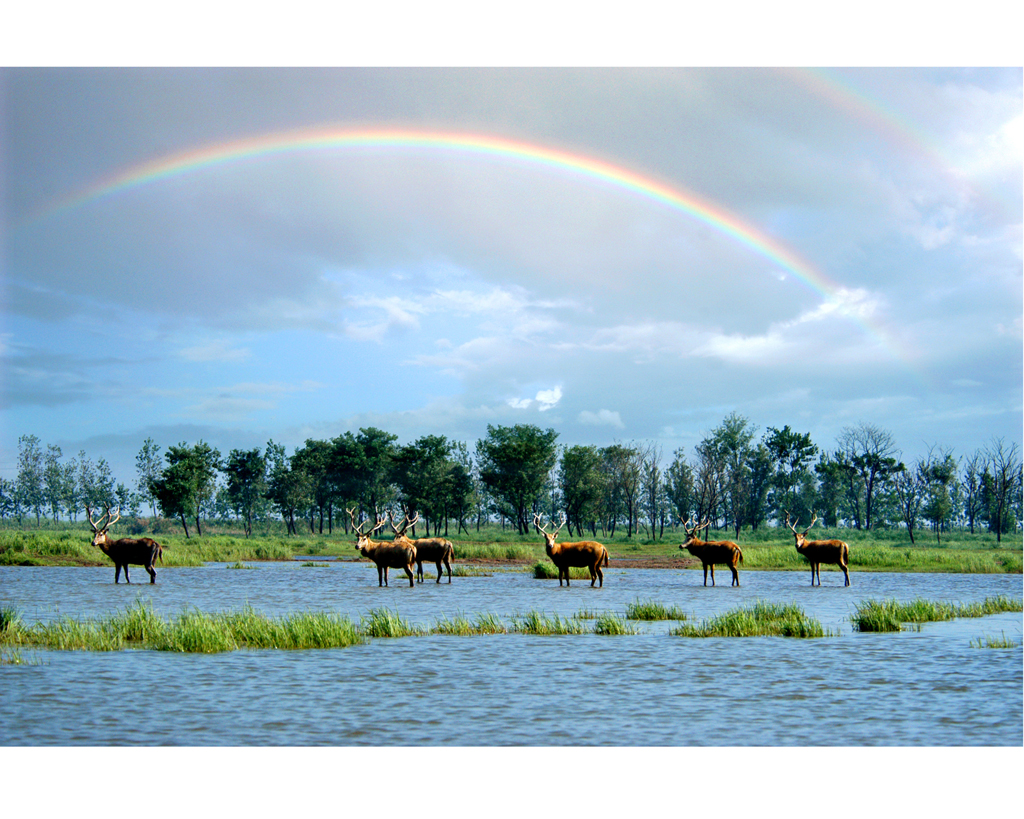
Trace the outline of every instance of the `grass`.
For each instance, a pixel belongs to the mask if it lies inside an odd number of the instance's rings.
[[[361,619],[360,630],[365,636],[380,638],[391,638],[423,635],[424,631],[402,619],[397,613],[385,608],[380,608],[373,610]]]
[[[329,568],[331,563],[324,562],[308,561],[300,563],[300,567],[306,567]]]
[[[875,530],[870,532],[817,526],[812,532],[817,539],[840,538],[850,544],[850,562],[852,571],[950,572],[955,573],[1022,573],[1022,535],[1007,535],[1000,544],[991,533],[946,532],[940,545],[931,532],[920,532],[914,545],[904,530]],[[185,538],[176,524],[162,519],[143,532],[164,545],[163,564],[170,567],[203,565],[208,562],[264,561],[329,556],[355,561],[352,536],[337,527],[332,534],[284,535],[281,524],[262,524],[264,533],[246,539],[229,524],[204,524],[204,535]],[[44,522],[39,529],[16,529],[0,522],[0,565],[111,566],[110,561],[90,543],[91,535],[86,524]],[[452,536],[457,561],[547,563],[541,538],[533,534],[521,536],[511,529],[492,524],[460,537]],[[744,552],[743,570],[807,571],[807,563],[793,548],[793,538],[785,528],[761,526],[757,531],[712,531],[708,539],[726,539],[738,541]],[[608,546],[612,558],[668,558],[693,565],[693,559],[677,549],[683,532],[666,529],[663,538],[653,539],[643,533],[627,538],[620,527],[613,538],[599,530],[594,538]],[[581,575],[572,574],[572,579],[590,579],[584,568]],[[118,536],[129,536],[127,527],[114,532]],[[824,566],[825,571],[839,571],[835,566]]]
[[[971,641],[970,646],[978,648],[1009,649],[1016,648],[1019,644],[1010,639],[1005,637],[1005,632],[1003,632],[1001,637],[997,637],[988,636]]]
[[[688,637],[737,637],[770,636],[810,638],[834,636],[831,632],[826,633],[819,621],[807,617],[801,609],[793,604],[777,604],[758,601],[751,606],[736,609],[696,624],[685,624],[670,631],[672,635]]]
[[[677,606],[668,606],[652,600],[637,600],[626,605],[626,618],[632,620],[652,621],[675,620],[686,620],[686,615]]]
[[[601,635],[628,635],[640,633],[640,630],[626,619],[613,614],[602,614],[597,617],[594,624],[594,633]]]
[[[464,615],[459,614],[452,621],[445,617],[437,621],[430,633],[463,636],[494,634],[503,634],[508,632],[507,628],[497,615],[491,614],[478,614],[475,621],[471,621]]]
[[[918,599],[908,602],[900,602],[894,599],[881,601],[871,600],[860,603],[850,620],[860,632],[891,632],[903,630],[904,624],[918,624],[967,617],[979,617],[1004,612],[1022,612],[1022,600],[1001,596],[986,599],[979,603],[957,604],[941,601],[937,602]]]
[[[517,633],[539,635],[556,635],[579,634],[587,633],[581,621],[574,618],[561,618],[557,613],[550,616],[534,610],[523,614],[513,615],[512,631]]]
[[[533,568],[533,574],[536,579],[550,579],[557,580],[559,576],[557,567],[551,562],[544,560],[538,560]],[[584,567],[569,567],[569,574],[570,581],[573,579],[580,580],[591,581],[591,576],[588,569]]]
[[[149,603],[137,601],[122,612],[103,618],[81,620],[65,617],[55,621],[26,626],[19,620],[0,634],[0,644],[13,647],[32,646],[54,650],[78,650],[109,651],[133,648],[190,653],[214,653],[249,648],[299,649],[343,647],[363,642],[364,638],[349,619],[335,614],[319,612],[298,613],[279,618],[267,617],[248,607],[237,613],[207,613],[188,608],[175,618],[166,619],[156,614]]]

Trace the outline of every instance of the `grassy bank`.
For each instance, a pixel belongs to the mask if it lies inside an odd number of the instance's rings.
[[[1022,540],[1020,535],[1005,537],[1000,544],[992,534],[946,533],[940,546],[933,538],[919,536],[917,545],[911,545],[905,532],[815,529],[818,538],[838,537],[850,543],[850,570],[969,573],[1022,573]],[[164,546],[163,566],[199,566],[208,562],[281,561],[302,558],[332,557],[344,560],[358,560],[352,538],[339,529],[332,535],[305,535],[294,537],[267,535],[248,538],[211,527],[206,535],[186,538],[181,533],[146,533]],[[53,566],[90,566],[113,565],[99,550],[91,545],[91,534],[86,527],[69,525],[61,528],[33,530],[0,529],[0,565]],[[453,538],[456,564],[499,562],[534,564],[536,576],[557,579],[557,573],[545,554],[541,538],[523,537],[494,525],[471,537]],[[712,532],[708,539],[732,539],[740,544],[745,558],[739,570],[808,570],[808,563],[798,554],[787,531],[763,527],[756,532]],[[625,560],[681,567],[699,565],[695,558],[679,550],[677,533],[667,532],[665,538],[656,541],[641,537],[627,538],[621,534],[602,540],[608,547],[612,562]],[[571,578],[590,580],[586,570],[572,570]],[[824,571],[836,571],[835,567],[824,566]],[[126,530],[114,534],[127,537]]]
[[[920,599],[909,602],[890,600],[880,601],[872,600],[859,604],[851,619],[855,627],[861,632],[889,632],[902,630],[905,624],[919,625],[923,623],[970,617],[980,617],[1003,612],[1022,612],[1022,600],[999,596],[994,598],[987,598],[980,603],[958,604],[941,601],[937,602]]]
[[[837,635],[825,631],[819,621],[807,617],[801,609],[793,604],[773,604],[759,601],[751,606],[739,608],[695,624],[687,623],[671,630],[672,635],[687,637],[746,637],[769,636],[808,638],[817,638]]]

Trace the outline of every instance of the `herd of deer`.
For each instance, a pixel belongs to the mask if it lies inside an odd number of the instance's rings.
[[[417,579],[423,583],[423,562],[436,563],[437,583],[441,582],[444,566],[451,584],[453,544],[442,538],[425,538],[411,539],[404,533],[419,520],[418,512],[411,520],[407,512],[400,526],[395,526],[393,514],[382,515],[378,512],[375,525],[368,531],[362,531],[369,523],[357,524],[354,509],[348,509],[356,539],[355,549],[375,563],[380,587],[388,585],[388,570],[392,568],[404,570],[412,587]],[[128,565],[143,565],[150,576],[150,584],[156,581],[155,561],[162,560],[163,547],[150,537],[111,540],[106,532],[120,517],[119,508],[112,518],[109,506],[99,524],[93,520],[91,510],[87,507],[87,515],[94,534],[91,542],[115,562],[115,583],[119,582],[122,566],[129,584]],[[603,587],[602,564],[608,567],[609,555],[605,546],[594,541],[556,543],[555,538],[566,521],[564,516],[555,532],[548,532],[541,522],[540,515],[534,515],[534,525],[545,537],[545,552],[558,569],[559,585],[569,586],[569,569],[582,566],[589,570],[592,588],[596,583]],[[690,520],[683,524],[686,540],[678,548],[688,551],[702,562],[706,587],[709,567],[714,587],[714,565],[727,565],[732,572],[732,585],[739,586],[738,564],[743,561],[742,551],[736,543],[729,541],[703,541],[698,538],[699,531],[708,529],[710,521],[690,527]],[[850,585],[848,566],[849,550],[847,543],[839,540],[807,540],[806,536],[818,518],[814,514],[808,528],[800,533],[786,512],[786,523],[794,534],[796,550],[810,563],[812,575],[811,584],[820,584],[820,564],[837,564],[844,574],[846,587]],[[389,521],[394,532],[393,540],[374,540],[370,537],[385,526]]]

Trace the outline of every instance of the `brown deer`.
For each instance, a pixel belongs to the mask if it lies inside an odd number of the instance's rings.
[[[561,522],[554,533],[549,533],[540,524],[540,514],[534,514],[534,524],[545,538],[545,551],[558,569],[560,587],[564,575],[566,587],[570,586],[569,577],[569,567],[587,567],[590,573],[592,588],[597,581],[603,588],[603,573],[600,567],[602,563],[607,567],[609,559],[608,551],[603,544],[593,541],[567,542],[556,545],[555,538],[566,521],[563,513]]]
[[[388,568],[404,569],[409,579],[410,587],[414,587],[413,565],[416,559],[416,549],[407,538],[399,538],[394,541],[372,541],[370,536],[385,525],[388,517],[378,514],[376,525],[368,532],[363,532],[355,519],[355,508],[348,510],[357,539],[355,547],[363,556],[369,558],[377,565],[379,586],[388,586]]]
[[[817,574],[818,585],[821,586],[820,575],[820,567],[821,563],[832,564],[837,564],[844,574],[845,578],[845,586],[851,586],[848,569],[849,547],[846,542],[834,539],[830,540],[806,540],[806,536],[818,518],[812,511],[812,520],[807,530],[801,533],[797,531],[794,525],[790,524],[790,517],[787,510],[786,515],[786,523],[792,531],[795,537],[795,545],[798,552],[810,562],[812,574],[812,587]]]
[[[120,573],[123,566],[126,582],[130,584],[128,565],[143,565],[150,577],[150,583],[154,585],[156,578],[155,563],[158,558],[162,562],[163,547],[151,538],[126,538],[111,540],[108,535],[108,529],[121,518],[119,506],[115,513],[116,517],[111,518],[110,507],[106,508],[104,515],[106,519],[102,526],[93,520],[90,508],[87,505],[86,510],[88,519],[94,533],[92,545],[99,547],[115,564],[115,583],[119,582]]]
[[[448,581],[450,585],[452,576],[451,563],[454,553],[453,544],[449,541],[442,538],[417,538],[411,540],[416,549],[416,574],[418,582],[424,582],[423,562],[435,562],[438,572],[437,583],[441,582],[442,572],[442,562],[447,570]],[[405,537],[405,532],[411,524],[413,527],[419,518],[418,514],[410,520],[407,511],[400,529],[395,526],[393,516],[389,514],[391,525],[396,534],[396,538]]]
[[[701,529],[708,530],[711,521],[707,520],[702,524],[688,529],[689,519],[683,525],[686,541],[678,546],[681,550],[685,549],[702,561],[704,573],[704,586],[707,586],[708,571],[710,567],[712,585],[715,586],[714,573],[714,568],[716,564],[729,566],[732,574],[732,585],[740,586],[737,566],[743,559],[742,551],[736,543],[729,541],[702,541],[697,536]]]

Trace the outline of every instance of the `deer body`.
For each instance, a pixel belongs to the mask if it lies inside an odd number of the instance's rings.
[[[435,562],[438,572],[437,583],[441,583],[442,571],[442,563],[447,570],[448,582],[451,583],[451,563],[454,551],[452,543],[442,538],[421,538],[412,541],[416,550],[417,577],[419,582],[423,582],[424,575],[423,570],[423,562]]]
[[[361,554],[374,562],[377,566],[379,586],[388,586],[388,568],[403,569],[409,579],[410,587],[414,586],[413,565],[416,559],[416,550],[411,541],[403,537],[390,542],[371,540],[369,536],[383,526],[387,519],[379,516],[377,523],[368,533],[363,533],[355,522],[354,515],[355,509],[349,510],[357,538],[355,547]]]
[[[793,532],[797,551],[810,563],[812,575],[811,585],[815,585],[815,579],[817,575],[817,585],[821,586],[820,575],[820,567],[821,563],[830,564],[836,564],[843,571],[845,579],[845,586],[851,586],[848,569],[849,557],[849,547],[847,543],[838,539],[826,540],[806,540],[806,535],[817,519],[816,515],[812,515],[812,520],[807,530],[801,533],[789,522],[789,513],[786,512],[786,523]]]
[[[683,526],[687,540],[679,546],[680,550],[687,550],[702,561],[704,573],[704,585],[707,586],[708,571],[710,567],[712,585],[715,586],[714,573],[715,564],[728,566],[732,574],[732,585],[739,586],[739,582],[737,566],[743,559],[742,551],[736,543],[729,541],[720,541],[710,542],[700,540],[697,535],[701,529],[706,529],[711,525],[709,520],[702,525],[688,529],[685,522]]]
[[[568,542],[559,544],[555,543],[555,538],[565,521],[564,515],[561,523],[554,533],[549,533],[539,524],[539,515],[535,515],[534,523],[544,536],[546,553],[558,569],[560,587],[564,575],[566,587],[570,586],[569,567],[584,567],[589,570],[592,588],[597,583],[603,588],[603,574],[600,565],[609,566],[609,557],[608,550],[603,544],[593,541]]]
[[[158,559],[162,562],[163,547],[152,538],[124,538],[113,541],[107,534],[109,527],[121,517],[118,509],[115,517],[111,518],[109,507],[105,510],[106,522],[101,526],[92,520],[91,511],[87,506],[87,515],[94,534],[92,545],[96,546],[115,563],[115,584],[119,583],[119,577],[123,567],[126,580],[130,585],[128,565],[142,565],[150,576],[150,583],[154,585],[156,578],[155,563]]]

